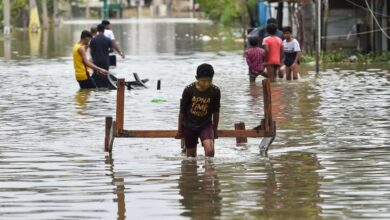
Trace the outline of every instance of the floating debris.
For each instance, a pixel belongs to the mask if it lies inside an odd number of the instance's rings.
[[[151,102],[154,103],[164,103],[167,101],[165,99],[155,98],[156,99],[152,99]]]

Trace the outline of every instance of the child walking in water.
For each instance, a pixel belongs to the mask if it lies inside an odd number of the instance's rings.
[[[257,76],[262,75],[266,77],[267,77],[264,71],[265,67],[264,65],[265,57],[265,50],[259,47],[259,42],[257,37],[251,37],[247,40],[249,41],[250,48],[247,49],[244,54],[248,65],[249,71],[249,81],[251,82],[255,82]]]
[[[212,157],[214,156],[214,139],[218,138],[217,133],[219,121],[220,102],[221,94],[220,89],[212,83],[212,81],[214,74],[214,70],[212,66],[208,64],[202,64],[198,66],[196,74],[196,82],[189,85],[184,89],[180,105],[180,112],[178,122],[178,131],[176,137],[177,139],[184,138],[185,141],[186,153],[188,157],[195,157],[197,154],[197,148],[198,140],[200,137],[205,152],[205,156]]]
[[[301,51],[299,43],[296,39],[292,38],[292,28],[290,27],[284,27],[283,30],[285,40],[283,41],[284,53],[284,63],[286,66],[286,78],[287,80],[291,80],[291,73],[292,75],[293,80],[299,79],[298,78],[299,66],[300,62],[299,60],[301,56]]]
[[[283,47],[283,43],[281,39],[280,38],[276,36],[277,28],[278,27],[274,24],[272,23],[267,25],[267,32],[271,35],[263,39],[263,45],[265,46],[266,56],[267,69],[267,73],[270,78],[272,82],[274,82],[276,78],[276,74],[279,70],[280,66],[282,62]]]

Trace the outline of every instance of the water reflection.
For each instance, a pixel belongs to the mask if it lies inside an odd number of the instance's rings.
[[[264,201],[260,202],[263,207],[264,213],[263,217],[272,218],[283,215],[284,216],[289,216],[288,219],[318,219],[321,211],[317,204],[320,202],[319,187],[319,182],[322,180],[317,171],[322,168],[321,167],[315,154],[306,152],[292,152],[290,153],[271,158],[267,167],[267,180],[262,184],[265,190],[264,195]]]
[[[114,199],[114,202],[117,203],[117,218],[118,220],[122,220],[126,219],[126,210],[125,193],[125,189],[124,178],[120,177],[116,177],[116,174],[114,168],[114,159],[113,159],[111,154],[105,156],[105,163],[108,167],[110,172],[109,176],[110,176],[112,181],[111,182],[112,185],[115,186],[116,199]]]
[[[5,37],[4,40],[4,59],[7,61],[11,60],[11,39],[7,37]]]
[[[242,49],[242,43],[236,42],[228,31],[215,24],[193,20],[188,23],[183,23],[182,19],[177,19],[170,21],[162,20],[150,21],[146,22],[140,18],[139,22],[119,23],[113,23],[111,27],[123,51],[128,55],[185,54],[192,54],[197,51],[212,51],[221,50],[225,51],[238,50]],[[97,25],[100,21],[81,21],[74,24],[68,23],[46,29],[41,30],[36,33],[31,33],[27,31],[15,31],[12,35],[12,45],[18,53],[13,59],[22,59],[27,57],[42,58],[70,57],[71,53],[72,45],[79,40],[81,31],[85,29],[89,30],[92,25]],[[28,37],[30,51],[26,51],[25,44]],[[0,56],[4,56],[4,51],[0,49]],[[206,36],[207,40],[203,40]]]
[[[40,52],[41,34],[41,30],[36,31],[38,32],[28,32],[29,36],[30,50],[30,56],[34,58],[34,57],[38,57],[42,54]]]
[[[87,114],[87,110],[86,112],[88,105],[87,107],[88,100],[91,94],[92,90],[84,89],[82,90],[78,90],[76,93],[75,97],[74,97],[77,108],[77,113],[80,115],[85,115]]]
[[[185,210],[181,215],[191,217],[195,219],[208,219],[219,216],[221,215],[222,197],[219,195],[221,191],[218,177],[213,162],[206,159],[204,167],[200,168],[202,173],[198,173],[198,168],[197,160],[183,160],[181,164],[181,175],[179,179],[179,192],[182,197],[180,201]]]

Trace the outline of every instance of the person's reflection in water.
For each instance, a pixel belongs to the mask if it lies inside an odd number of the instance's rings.
[[[4,59],[7,61],[11,60],[11,39],[8,37],[4,37]]]
[[[219,195],[221,190],[217,174],[216,174],[214,165],[212,161],[205,161],[205,164],[203,174],[198,174],[198,166],[196,160],[190,159],[192,160],[183,160],[181,167],[181,176],[179,179],[179,190],[182,197],[180,201],[185,210],[181,215],[191,217],[194,219],[210,219],[221,215],[222,197]]]
[[[282,122],[286,120],[286,118],[284,115],[282,107],[283,106],[281,85],[276,84],[272,84],[271,89],[272,110],[272,114],[273,118],[276,122]],[[261,107],[261,113],[263,110],[263,89],[261,85],[261,84],[254,83],[250,83],[247,92],[251,97],[251,99],[249,102],[249,106],[257,106]]]
[[[113,201],[117,203],[118,210],[117,213],[117,218],[118,220],[122,220],[126,219],[126,212],[125,195],[124,190],[125,192],[124,178],[115,176],[114,165],[114,161],[111,154],[105,156],[105,164],[109,166],[110,173],[109,176],[111,176],[112,180],[111,184],[117,188],[115,190],[117,198]]]
[[[88,99],[91,94],[92,90],[84,89],[77,91],[77,92],[75,96],[75,100],[76,104],[77,112],[79,115],[86,115],[85,110],[86,112]]]

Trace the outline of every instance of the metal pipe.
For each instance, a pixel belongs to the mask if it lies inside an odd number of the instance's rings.
[[[319,73],[320,69],[320,61],[321,43],[321,0],[317,0],[316,4],[317,8],[317,15],[316,19],[317,23],[317,34],[316,51],[316,72]]]

